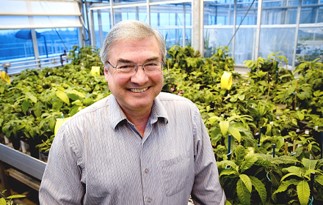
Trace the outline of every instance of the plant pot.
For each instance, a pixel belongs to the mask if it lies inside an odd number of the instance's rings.
[[[37,141],[38,137],[35,137],[35,139],[28,139],[29,150],[31,156],[35,158],[39,159],[39,151],[36,147],[37,143],[38,145]]]
[[[15,135],[11,137],[10,140],[14,149],[19,150],[20,150],[21,144],[20,139],[21,138],[16,135]]]
[[[321,151],[321,159],[323,159],[323,131],[315,131],[314,134],[314,138],[317,139],[315,140],[319,142]]]

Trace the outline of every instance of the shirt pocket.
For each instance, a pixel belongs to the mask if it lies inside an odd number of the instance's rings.
[[[161,162],[162,170],[162,175],[164,187],[165,192],[167,196],[171,196],[183,190],[189,178],[189,162],[190,162],[189,158],[185,155],[181,155],[179,156],[168,160],[164,160]]]

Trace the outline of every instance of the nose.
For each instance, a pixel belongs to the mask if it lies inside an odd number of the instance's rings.
[[[148,77],[144,70],[144,69],[143,65],[138,65],[136,71],[131,78],[131,81],[138,84],[143,84],[147,82],[149,78]]]

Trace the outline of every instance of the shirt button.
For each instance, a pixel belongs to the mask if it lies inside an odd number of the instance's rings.
[[[149,173],[149,169],[146,168],[144,171],[146,174]]]
[[[147,203],[151,203],[152,202],[152,198],[149,197],[145,197],[145,202]]]

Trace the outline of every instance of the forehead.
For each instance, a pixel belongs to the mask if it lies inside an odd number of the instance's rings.
[[[109,53],[109,58],[117,60],[118,59],[127,59],[131,60],[140,59],[146,58],[161,57],[160,48],[157,39],[153,36],[149,36],[151,37],[147,37],[139,39],[122,39],[115,42],[111,47]]]

